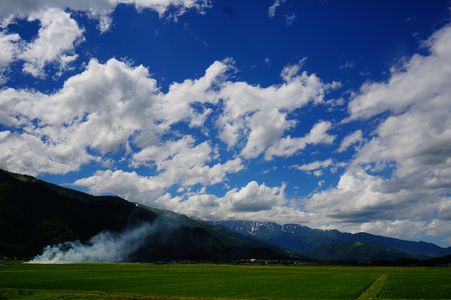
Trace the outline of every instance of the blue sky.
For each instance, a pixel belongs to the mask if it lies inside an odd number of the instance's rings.
[[[312,227],[356,232],[363,231],[404,238],[431,241],[446,246],[451,244],[451,122],[448,116],[451,111],[451,33],[449,1],[233,1],[181,0],[87,1],[11,1],[0,3],[0,167],[11,171],[35,175],[42,179],[96,194],[117,194],[129,200],[206,219],[243,219],[305,224]]]

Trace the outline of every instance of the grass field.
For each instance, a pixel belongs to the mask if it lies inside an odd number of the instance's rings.
[[[37,265],[14,263],[0,265],[0,299],[118,299],[146,297],[150,299],[197,298],[282,298],[286,299],[303,298],[336,298],[347,299],[396,298],[451,299],[451,268],[405,268],[383,267],[343,267],[321,266],[273,266],[182,264],[155,265],[151,264],[80,264],[58,265]]]

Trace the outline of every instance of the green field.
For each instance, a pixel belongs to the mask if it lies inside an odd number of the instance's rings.
[[[363,298],[422,298],[451,299],[451,268],[344,267],[324,266],[281,266],[237,265],[175,264],[156,265],[152,264],[78,264],[56,265],[37,265],[14,263],[0,264],[0,299],[75,299],[98,298],[117,299],[146,297],[152,299],[191,298],[292,298],[339,298],[344,299]]]

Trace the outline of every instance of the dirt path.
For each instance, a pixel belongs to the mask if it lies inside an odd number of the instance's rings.
[[[388,275],[389,274],[385,273],[380,276],[365,290],[362,293],[357,299],[361,300],[366,299],[377,299],[377,297],[383,286],[386,279]]]

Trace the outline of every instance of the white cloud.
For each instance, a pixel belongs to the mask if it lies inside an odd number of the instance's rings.
[[[10,169],[34,174],[43,172],[58,173],[64,173],[68,171],[77,170],[80,164],[89,162],[93,157],[87,153],[89,148],[96,149],[102,153],[117,151],[120,145],[128,141],[129,137],[140,129],[145,127],[146,119],[152,118],[152,101],[159,93],[154,80],[149,78],[147,69],[141,66],[134,68],[116,60],[112,59],[104,64],[91,60],[85,71],[68,79],[64,84],[63,88],[52,94],[47,95],[37,92],[24,90],[4,89],[0,91],[0,122],[5,125],[18,127],[23,130],[12,133],[9,139],[16,142],[3,144],[15,157],[3,162],[2,167]],[[55,162],[54,166],[36,168],[32,165],[21,162],[21,153],[14,149],[18,139],[22,142],[22,147],[36,156],[47,160],[49,165]],[[153,124],[149,124],[146,129],[151,130]],[[3,151],[0,157],[4,157],[7,152]],[[159,132],[157,127],[154,131]]]
[[[315,161],[311,163],[300,165],[298,165],[292,166],[296,169],[303,171],[312,171],[319,170],[319,169],[331,166],[333,163],[334,162],[330,159],[327,159],[323,161]]]
[[[0,31],[0,85],[4,81],[3,74],[8,66],[9,66],[11,62],[15,60],[16,56],[20,51],[20,35],[13,33],[14,34],[9,34]]]
[[[272,187],[252,181],[240,188],[232,188],[221,197],[206,193],[205,186],[198,192],[190,192],[190,188],[178,190],[184,194],[180,196],[174,196],[169,193],[165,193],[168,180],[163,176],[140,176],[136,172],[114,171],[109,170],[105,171],[98,171],[93,176],[75,181],[77,185],[88,187],[91,192],[96,194],[113,193],[130,200],[151,206],[167,209],[187,215],[210,220],[238,219],[243,220],[273,221],[282,223],[297,222],[310,223],[312,214],[304,211],[293,205],[287,198],[285,194],[286,185]]]
[[[383,184],[383,179],[369,175],[361,168],[350,169],[342,175],[336,188],[334,188],[314,194],[307,202],[307,208],[319,214],[323,214],[330,218],[340,218],[344,219],[348,218],[357,217],[356,214],[361,212],[366,207],[370,208],[375,207],[383,202],[383,194],[376,189]],[[362,214],[362,219],[368,219],[368,216]],[[386,213],[382,211],[381,213]]]
[[[401,69],[393,71],[388,81],[380,83],[367,82],[349,104],[350,120],[360,118],[368,118],[387,111],[391,113],[378,124],[371,139],[358,150],[354,159],[341,177],[337,187],[313,195],[306,203],[307,209],[318,214],[317,218],[336,227],[349,230],[363,230],[402,237],[416,238],[427,236],[433,236],[444,241],[450,233],[438,229],[442,226],[449,229],[449,219],[447,211],[451,201],[447,196],[451,191],[451,108],[451,87],[449,83],[451,79],[451,26],[447,26],[434,34],[428,41],[430,51],[429,55],[414,55]],[[350,139],[344,144],[343,149],[354,139]]]
[[[441,232],[432,230],[434,224],[441,224],[446,227],[450,221],[437,214],[438,209],[450,200],[434,197],[434,193],[418,190],[404,190],[393,193],[388,192],[386,188],[390,181],[379,177],[370,175],[364,170],[358,167],[352,167],[342,175],[336,188],[332,188],[315,194],[306,202],[306,211],[312,214],[311,224],[317,227],[328,229],[336,228],[346,231],[356,232],[363,231],[402,238],[419,239],[429,235],[439,239],[447,236],[448,232]]]
[[[269,112],[264,112],[260,111],[255,113],[250,119],[248,123],[250,130],[246,144],[240,153],[246,158],[255,158],[267,148],[267,146],[278,140],[285,130],[292,126],[292,122],[287,121],[284,114],[275,109]]]
[[[395,114],[401,114],[413,104],[418,104],[427,100],[427,104],[441,95],[435,91],[445,91],[449,85],[449,79],[451,75],[451,69],[448,62],[451,60],[451,54],[449,50],[451,47],[451,26],[447,26],[434,34],[425,44],[429,46],[430,54],[426,56],[417,54],[413,56],[400,68],[396,68],[392,69],[392,74],[387,82],[369,82],[363,85],[360,91],[352,100],[349,104],[350,119],[364,118],[368,118],[385,111],[389,111]]]
[[[317,177],[321,177],[323,175],[323,171],[320,169],[316,170],[315,169],[312,173],[313,175]]]
[[[201,11],[210,5],[209,0],[92,0],[88,1],[72,0],[52,1],[54,0],[29,0],[25,1],[9,0],[5,0],[0,3],[0,18],[4,24],[10,22],[15,18],[24,18],[38,11],[45,10],[51,8],[63,10],[70,9],[70,10],[86,12],[89,16],[100,19],[100,29],[103,31],[107,30],[111,24],[110,15],[114,10],[117,5],[122,4],[134,5],[139,10],[149,9],[155,11],[162,17],[169,12],[171,17],[175,17],[179,16],[190,9],[195,9]]]
[[[291,80],[295,79],[298,74],[302,68],[307,59],[308,58],[304,58],[300,60],[299,60],[297,64],[289,65],[285,66],[282,70],[280,74],[281,78],[286,82],[290,82]]]
[[[46,9],[48,10],[38,11],[33,13],[28,16],[28,21],[32,21],[39,20],[41,25],[37,38],[27,45],[24,50],[18,57],[20,59],[24,61],[23,71],[37,77],[44,77],[44,67],[50,63],[54,63],[58,65],[60,72],[66,68],[72,62],[78,57],[73,51],[77,43],[82,40],[83,32],[69,14],[59,9]]]
[[[338,87],[336,83],[328,84],[323,83],[315,74],[308,74],[304,71],[298,75],[304,59],[296,65],[285,67],[281,74],[285,82],[280,85],[273,85],[266,87],[254,86],[244,82],[224,82],[219,93],[219,98],[224,101],[224,111],[217,121],[217,125],[220,130],[220,138],[230,149],[240,142],[245,143],[240,155],[246,158],[253,158],[257,157],[272,145],[281,143],[280,139],[284,132],[296,125],[296,121],[287,119],[287,113],[311,103],[318,104],[324,102],[324,97],[328,90]],[[296,150],[289,153],[287,152],[284,156],[292,155]]]
[[[142,176],[134,171],[130,172],[119,170],[113,171],[109,169],[104,171],[98,171],[93,175],[89,177],[80,179],[75,182],[76,185],[88,187],[90,192],[95,194],[112,193],[120,196],[131,201],[138,202],[149,206],[170,209],[189,215],[189,210],[183,212],[181,207],[187,204],[181,198],[169,196],[169,194],[165,194],[166,189],[172,184],[166,180],[165,176]],[[215,197],[212,194],[208,197]],[[210,204],[216,206],[217,204],[212,203]],[[206,197],[203,197],[204,201],[206,201]],[[185,190],[184,188],[179,191]]]
[[[204,193],[196,193],[182,197],[172,197],[167,194],[158,201],[168,209],[193,216],[195,216],[210,220],[231,219],[230,218],[252,220],[291,220],[304,218],[304,212],[293,210],[286,206],[285,185],[277,187],[269,187],[263,183],[259,185],[256,181],[251,181],[239,189],[234,188],[230,190],[222,197]]]
[[[83,40],[83,31],[71,17],[69,13],[57,8],[47,8],[49,9],[37,10],[28,15],[27,20],[30,22],[38,20],[41,24],[36,38],[32,41],[28,43],[22,40],[18,34],[14,33],[7,33],[7,29],[0,30],[0,72],[4,73],[12,62],[17,61],[24,62],[23,71],[35,77],[45,78],[45,67],[52,64],[57,68],[56,75],[60,75],[63,71],[69,67],[72,62],[76,60],[78,56],[74,52],[77,44]],[[9,19],[6,24],[13,21]],[[7,81],[4,77],[2,81]]]
[[[190,9],[195,9],[201,12],[210,5],[209,0],[95,0],[89,1],[67,0],[60,1],[44,0],[22,1],[6,0],[0,2],[0,29],[20,19],[26,19],[30,22],[38,20],[41,26],[37,37],[30,43],[21,40],[19,34],[9,33],[4,29],[0,30],[0,83],[6,80],[3,74],[7,68],[13,61],[20,60],[24,62],[23,71],[35,77],[45,78],[44,70],[47,65],[54,64],[57,68],[57,75],[61,74],[78,56],[75,52],[76,45],[83,40],[84,30],[79,27],[75,20],[71,18],[71,10],[87,13],[90,17],[99,19],[99,27],[102,32],[108,30],[111,24],[110,16],[117,5],[122,4],[134,5],[137,10],[149,9],[158,13],[161,17],[167,15],[175,19]]]
[[[111,171],[113,170],[98,171],[93,175],[89,177],[77,180],[76,185],[88,187],[90,191],[96,194],[109,193],[113,193],[121,196],[128,200],[141,202],[146,205],[168,208],[168,204],[163,202],[161,199],[166,189],[177,184],[185,187],[189,187],[198,184],[207,186],[223,182],[228,173],[235,173],[241,170],[243,167],[240,159],[236,159],[230,160],[222,164],[218,163],[210,166],[205,163],[210,159],[207,144],[201,144],[196,147],[190,148],[190,146],[178,152],[170,158],[165,158],[161,161],[157,161],[157,174],[152,176],[142,176],[133,171],[127,172],[121,170]]]
[[[84,150],[71,149],[69,146],[63,144],[53,145],[45,143],[40,137],[29,133],[18,134],[4,131],[0,133],[0,167],[17,172],[35,175],[43,172],[47,173],[62,174],[72,171],[78,170],[79,166],[95,159]]]
[[[192,103],[199,103],[197,104],[210,103],[215,104],[219,101],[218,89],[226,79],[226,74],[233,66],[233,60],[229,59],[225,59],[224,61],[216,61],[208,67],[203,76],[196,80],[187,79],[180,83],[173,83],[169,86],[169,90],[166,94],[162,95],[162,102],[165,103],[158,108],[158,113],[164,116],[168,123],[170,124],[193,117],[193,115],[199,116],[199,113],[193,110],[191,106]],[[194,122],[192,125],[196,125]]]
[[[89,187],[90,192],[95,194],[112,193],[134,202],[140,202],[147,205],[154,205],[153,201],[162,194],[167,185],[165,182],[151,176],[149,177],[138,175],[135,171],[129,172],[118,170],[115,171],[109,170],[98,171],[92,176],[75,181],[75,184],[81,186]]]
[[[269,187],[264,184],[261,185],[254,181],[250,181],[247,185],[239,189],[234,188],[228,191],[223,197],[219,198],[213,195],[204,193],[196,193],[182,197],[167,198],[162,201],[168,208],[175,211],[187,213],[194,216],[200,216],[206,219],[226,219],[248,214],[263,214],[268,212],[277,207],[279,207],[285,203],[285,185],[278,187]]]
[[[4,168],[34,174],[43,172],[60,173],[75,170],[82,164],[90,161],[94,158],[88,154],[88,149],[95,149],[102,154],[119,151],[121,145],[127,145],[131,142],[143,150],[133,156],[133,163],[138,164],[147,147],[159,145],[161,135],[170,129],[171,124],[190,118],[195,118],[199,115],[190,108],[191,103],[210,99],[209,87],[213,85],[218,76],[227,69],[225,64],[218,62],[213,63],[204,76],[197,80],[187,80],[180,84],[176,83],[171,85],[167,94],[161,93],[155,80],[150,78],[148,70],[142,66],[133,67],[114,59],[110,59],[104,65],[92,59],[87,66],[85,71],[66,80],[62,89],[50,95],[32,91],[8,89],[0,90],[0,123],[9,126],[21,127],[24,133],[14,132],[7,141],[12,141],[2,145],[5,151],[1,155]],[[56,161],[58,166],[47,167],[26,163],[17,157],[21,154],[15,151],[19,139],[23,146],[36,155],[48,160],[49,165]],[[211,173],[217,172],[217,167],[210,170],[200,168],[191,170],[207,176],[220,176]],[[195,146],[195,149],[210,153],[212,149],[208,143]],[[17,155],[5,160],[6,153]],[[69,167],[63,167],[65,160]],[[36,124],[31,120],[40,120]],[[101,161],[101,155],[95,158]],[[187,158],[180,154],[180,159]],[[194,148],[192,140],[189,145]],[[189,88],[190,92],[184,93]],[[55,157],[61,157],[61,161]]]
[[[132,155],[131,165],[135,167],[142,165],[155,165],[158,175],[162,182],[161,186],[168,187],[174,184],[179,184],[183,186],[191,186],[196,184],[209,185],[219,183],[223,181],[227,173],[235,173],[241,170],[243,166],[240,158],[230,160],[223,164],[218,163],[211,166],[208,165],[211,161],[214,155],[213,150],[208,142],[204,142],[196,145],[193,137],[189,136],[185,136],[177,141],[169,141],[162,144],[147,147]]]
[[[291,205],[285,196],[285,183],[280,186],[272,187],[252,181],[240,188],[234,188],[225,193],[222,197],[206,193],[205,187],[201,188],[199,192],[191,192],[187,189],[178,189],[184,193],[180,196],[174,196],[165,192],[168,182],[164,175],[152,176],[141,176],[134,172],[114,171],[108,170],[106,171],[98,171],[93,176],[75,181],[77,185],[88,187],[91,192],[96,194],[113,193],[130,200],[155,207],[167,209],[184,214],[211,220],[232,219],[261,220],[281,222],[308,222],[309,214],[302,211]]]
[[[327,134],[327,132],[333,124],[327,121],[320,121],[314,125],[310,131],[306,136],[297,138],[293,138],[290,136],[281,139],[272,145],[268,148],[265,154],[265,159],[269,160],[276,156],[288,157],[294,154],[303,149],[308,145],[313,145],[322,143],[327,144],[333,143],[335,136]]]
[[[284,0],[275,0],[273,4],[268,8],[268,14],[271,18],[275,16],[277,10],[282,3],[286,1]]]
[[[48,160],[48,165],[38,167],[19,159],[2,159],[2,167],[12,170],[34,174],[43,172],[60,173],[77,170],[80,166],[91,161],[104,162],[102,156],[125,149],[124,160],[131,154],[131,166],[145,165],[150,161],[169,174],[177,169],[164,166],[164,160],[151,156],[168,146],[160,138],[166,133],[172,133],[171,126],[181,121],[200,128],[212,110],[205,108],[204,104],[219,106],[219,100],[225,107],[218,119],[222,138],[231,127],[229,136],[247,140],[240,154],[246,158],[255,157],[280,138],[285,131],[293,125],[293,121],[286,120],[286,112],[297,108],[310,101],[322,102],[326,88],[316,76],[303,73],[297,76],[293,75],[289,83],[262,88],[243,82],[232,82],[227,80],[226,72],[233,68],[231,59],[222,62],[216,61],[210,66],[202,77],[194,80],[188,79],[180,83],[171,83],[167,93],[161,93],[156,81],[149,76],[149,70],[142,66],[135,67],[112,58],[103,64],[92,58],[82,73],[68,78],[61,89],[51,94],[8,88],[0,90],[0,123],[22,129],[12,133],[4,147],[3,155],[15,153],[13,145],[19,140],[33,153]],[[185,141],[185,150],[180,150],[179,161],[171,157],[170,162],[182,168],[190,154],[203,153],[203,162],[209,162],[214,153],[209,142],[199,143],[186,138],[179,141]],[[334,138],[325,133],[330,126],[326,121],[316,125],[305,139],[305,143],[331,142]],[[206,168],[200,160],[191,166],[191,174],[181,181],[187,183],[192,176],[222,178],[222,175],[213,175],[219,167]],[[241,160],[236,159],[223,166],[235,169],[241,168]],[[172,178],[179,178],[183,174],[175,174]],[[243,137],[243,130],[250,133]],[[50,166],[54,161],[56,166]]]
[[[351,146],[359,142],[363,141],[363,134],[361,130],[360,129],[351,133],[344,137],[338,149],[337,148],[337,152],[341,153],[345,151]]]
[[[275,206],[283,204],[285,197],[284,192],[285,186],[272,188],[268,187],[264,184],[260,185],[255,181],[251,181],[244,187],[239,190],[233,189],[226,193],[224,200],[230,202],[231,210],[235,212],[252,212],[266,210],[270,209]]]

